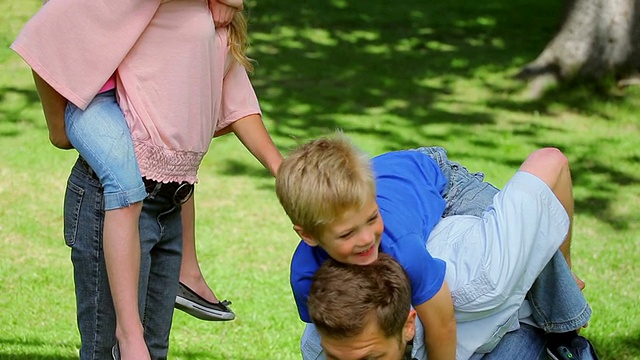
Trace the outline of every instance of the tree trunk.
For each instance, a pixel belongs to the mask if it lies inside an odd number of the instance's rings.
[[[530,80],[530,96],[539,97],[548,86],[563,81],[579,76],[598,78],[613,73],[620,79],[627,81],[640,66],[640,0],[566,0],[566,12],[562,26],[537,59],[525,66],[518,75],[519,78]]]

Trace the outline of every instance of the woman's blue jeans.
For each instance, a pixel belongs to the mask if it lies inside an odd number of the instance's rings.
[[[103,251],[104,198],[101,183],[86,162],[79,158],[73,168],[67,184],[64,203],[64,232],[66,244],[71,248],[77,306],[77,321],[81,339],[80,359],[111,359],[111,349],[116,342],[115,335],[116,318],[108,283]],[[181,209],[170,197],[152,193],[144,200],[140,219],[141,259],[139,296],[139,309],[144,328],[144,335],[152,359],[167,359],[169,336],[178,284],[181,261],[182,241]]]

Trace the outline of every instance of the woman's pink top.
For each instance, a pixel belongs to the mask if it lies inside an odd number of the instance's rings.
[[[120,104],[129,125],[142,175],[160,182],[181,181],[196,182],[198,167],[209,146],[215,132],[246,116],[260,113],[258,101],[245,69],[231,58],[227,44],[227,29],[214,30],[214,25],[206,0],[56,0],[48,3],[27,23],[12,46],[39,75],[70,101],[84,109],[117,68],[116,87]],[[75,29],[87,29],[81,33]]]

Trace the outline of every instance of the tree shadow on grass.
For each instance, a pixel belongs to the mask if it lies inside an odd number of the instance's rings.
[[[556,21],[547,15],[543,18],[538,10],[545,8],[547,14],[558,5],[551,2],[542,5],[519,1],[512,2],[492,1],[480,4],[458,1],[403,2],[387,3],[360,1],[315,2],[294,9],[274,0],[257,2],[250,15],[250,35],[254,46],[252,55],[259,60],[254,80],[260,99],[267,104],[266,113],[275,120],[274,135],[325,133],[325,129],[343,128],[356,133],[370,132],[378,119],[372,116],[358,127],[347,127],[340,118],[350,115],[363,116],[375,109],[403,120],[383,127],[379,136],[396,148],[414,142],[401,132],[393,132],[394,125],[406,128],[447,121],[473,114],[447,113],[432,107],[441,97],[452,93],[456,80],[473,78],[478,69],[489,66],[499,69],[513,65],[514,59],[533,57],[555,29]],[[523,30],[529,24],[548,31],[535,41],[522,42],[522,35],[537,36]],[[470,124],[481,124],[475,116],[469,116]],[[494,120],[484,114],[485,124]]]
[[[24,122],[35,124],[37,119],[31,119],[23,117],[23,111],[28,108],[40,108],[40,101],[35,89],[26,89],[9,86],[2,86],[0,89],[0,137],[7,136],[15,136],[20,134],[20,129],[17,125]]]
[[[552,105],[558,102],[595,116],[608,117],[596,105],[605,102],[615,104],[622,97],[603,91],[602,87],[579,82],[565,85],[538,102],[525,102],[499,95],[520,91],[519,85],[493,85],[488,81],[482,82],[491,95],[488,106],[532,117],[530,122],[514,123],[512,129],[499,129],[493,114],[468,110],[456,112],[456,104],[447,103],[449,95],[455,92],[457,84],[468,80],[483,81],[479,74],[499,72],[525,64],[536,57],[556,31],[561,17],[562,2],[553,1],[497,0],[479,3],[464,1],[395,2],[389,3],[359,0],[315,2],[296,7],[274,0],[263,0],[250,5],[249,34],[252,41],[251,56],[259,61],[252,79],[266,116],[274,121],[270,131],[277,144],[291,144],[341,129],[349,134],[378,139],[382,150],[393,150],[449,142],[462,138],[475,147],[470,157],[498,162],[516,169],[522,161],[495,150],[504,147],[500,140],[506,132],[526,146],[556,146],[572,151],[572,143],[542,141],[545,133],[564,131],[535,123],[532,113],[547,113]],[[570,154],[576,185],[598,194],[577,201],[576,209],[595,216],[619,229],[627,229],[630,218],[613,218],[610,203],[621,187],[638,180],[637,176],[617,169],[613,164],[589,160],[588,154]],[[610,183],[593,182],[593,173],[611,179]],[[591,144],[591,148],[596,152],[598,144]]]

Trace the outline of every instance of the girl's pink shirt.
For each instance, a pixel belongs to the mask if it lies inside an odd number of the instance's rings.
[[[98,93],[102,93],[110,90],[115,89],[116,83],[116,79],[115,74],[112,76],[111,76],[99,91]]]
[[[161,0],[56,0],[46,2],[40,9],[25,25],[11,46],[27,63],[30,67],[63,96],[80,108],[84,109],[112,75],[143,32],[161,4]]]
[[[261,113],[258,101],[245,69],[230,58],[227,42],[227,28],[214,30],[214,25],[206,0],[56,0],[48,3],[29,21],[12,46],[36,72],[66,98],[81,108],[85,108],[116,70],[116,88],[119,102],[131,130],[136,154],[143,176],[161,182],[181,181],[196,182],[198,168],[210,145],[214,132],[246,116]],[[83,12],[78,12],[69,6],[80,7]],[[105,16],[115,23],[104,21]],[[87,31],[77,32],[78,27]]]

